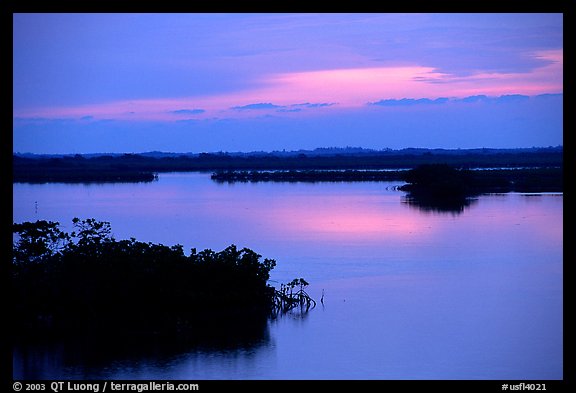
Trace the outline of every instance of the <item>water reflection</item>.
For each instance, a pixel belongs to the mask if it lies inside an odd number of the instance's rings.
[[[13,222],[46,219],[68,224],[73,217],[92,217],[111,222],[117,239],[133,237],[155,243],[221,250],[232,243],[252,249],[279,262],[271,274],[275,284],[301,276],[310,282],[310,295],[320,304],[308,314],[290,313],[265,323],[253,337],[201,346],[192,342],[182,344],[142,340],[120,350],[104,343],[36,345],[30,342],[15,349],[14,356],[14,378],[218,379],[562,379],[563,375],[563,209],[562,196],[530,196],[518,194],[486,195],[449,209],[407,199],[389,183],[301,183],[215,184],[204,174],[162,175],[157,182],[144,184],[74,185],[13,185]],[[325,289],[325,305],[319,302]]]
[[[442,198],[423,197],[409,193],[402,197],[402,202],[421,211],[428,213],[434,213],[458,215],[462,213],[476,203],[478,199],[469,197],[456,197],[448,199]]]
[[[277,322],[282,319],[290,319],[295,320],[304,321],[310,316],[311,312],[316,306],[312,307],[314,308],[307,307],[304,305],[299,305],[285,312],[276,312],[272,314],[271,319],[272,323]]]
[[[380,241],[384,239],[404,239],[411,234],[419,231],[423,224],[422,218],[417,215],[407,215],[395,206],[398,202],[397,196],[392,194],[368,193],[363,195],[354,193],[340,193],[332,195],[288,195],[284,198],[279,198],[275,200],[273,205],[263,205],[263,217],[270,217],[266,221],[275,233],[282,233],[296,239],[319,241]]]
[[[189,334],[173,335],[145,335],[117,336],[93,334],[62,337],[20,337],[14,345],[13,366],[13,379],[61,379],[65,372],[66,379],[74,379],[110,377],[110,365],[133,365],[137,364],[154,365],[159,368],[164,368],[169,363],[181,363],[184,358],[187,364],[191,359],[206,355],[220,357],[242,358],[244,354],[255,353],[273,345],[273,341],[270,336],[268,320],[264,318],[238,319],[227,325],[213,326],[204,326]],[[113,371],[123,373],[123,378],[129,378],[136,371],[120,368]],[[143,378],[152,378],[148,374]]]

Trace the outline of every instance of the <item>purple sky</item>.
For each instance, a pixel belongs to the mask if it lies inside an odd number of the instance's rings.
[[[50,153],[137,152],[156,150],[174,152],[288,150],[351,146],[374,148],[436,147],[449,148],[555,146],[563,143],[563,14],[449,14],[15,14],[13,36],[13,150],[19,152]]]

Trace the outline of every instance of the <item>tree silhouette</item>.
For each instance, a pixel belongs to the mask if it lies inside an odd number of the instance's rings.
[[[172,334],[198,330],[199,326],[235,326],[231,321],[267,318],[274,309],[276,291],[267,282],[277,261],[266,258],[247,248],[238,249],[234,244],[219,252],[207,249],[199,252],[192,248],[190,255],[185,255],[182,245],[169,246],[140,242],[133,238],[118,241],[112,237],[110,223],[87,219],[74,218],[74,231],[70,234],[61,231],[58,223],[42,221],[12,225],[16,239],[13,244],[12,289],[16,324],[20,331],[43,331],[60,332],[93,331],[130,334],[136,331]],[[293,283],[300,285],[300,293],[307,283],[302,279]]]
[[[446,164],[424,164],[408,171],[404,174],[404,179],[408,184],[400,187],[401,190],[409,192],[405,199],[407,203],[426,211],[460,213],[471,204],[470,197],[477,195],[478,193],[474,186],[474,179],[470,170],[458,169]]]

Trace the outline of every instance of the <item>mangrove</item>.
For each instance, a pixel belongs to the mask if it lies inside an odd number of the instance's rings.
[[[171,335],[217,328],[234,329],[245,321],[263,321],[273,314],[277,315],[279,302],[307,301],[309,309],[313,300],[305,297],[302,290],[293,297],[268,285],[270,272],[276,265],[275,259],[263,258],[253,250],[232,245],[219,252],[208,249],[199,252],[193,248],[188,256],[181,245],[169,246],[138,241],[133,238],[118,241],[113,237],[110,223],[89,219],[74,218],[72,232],[68,233],[62,230],[59,223],[43,220],[13,224],[12,282],[13,318],[17,334],[46,334],[62,335],[91,333],[112,335],[159,334]],[[291,289],[297,284],[303,288],[306,281],[299,279],[288,285]]]
[[[472,170],[460,168],[456,168],[446,164],[430,164],[419,166],[404,173],[403,180],[407,183],[397,188],[408,193],[404,199],[409,204],[426,211],[461,213],[464,209],[472,204],[478,195],[492,193],[523,192],[563,192],[563,168],[531,168],[509,169]]]

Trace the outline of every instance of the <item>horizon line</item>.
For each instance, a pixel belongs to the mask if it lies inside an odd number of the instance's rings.
[[[218,151],[182,152],[153,150],[136,152],[105,152],[83,153],[72,152],[64,153],[44,153],[22,152],[12,152],[13,156],[74,156],[78,155],[83,156],[124,155],[142,155],[149,154],[180,155],[221,154],[219,155],[229,154],[233,155],[262,154],[268,154],[279,153],[284,154],[308,152],[315,152],[323,150],[361,150],[367,152],[385,152],[409,150],[432,150],[455,151],[486,150],[523,150],[546,149],[554,149],[563,148],[563,144],[557,145],[524,147],[486,147],[486,146],[470,148],[454,148],[432,147],[421,147],[389,148],[385,147],[380,149],[357,146],[336,147],[338,146],[320,147],[309,149],[285,150],[287,149],[277,150],[225,151],[222,150]]]

